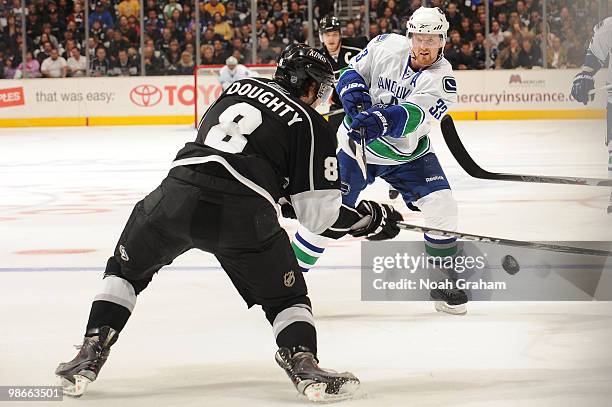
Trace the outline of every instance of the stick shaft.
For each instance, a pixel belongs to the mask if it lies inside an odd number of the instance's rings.
[[[410,224],[403,222],[397,222],[397,226],[401,229],[422,233],[432,234],[436,235],[486,243],[504,245],[514,247],[518,247],[543,250],[557,252],[608,257],[612,255],[612,251],[576,247],[543,243],[522,241],[479,235],[441,229],[436,229]]]
[[[474,161],[460,139],[452,118],[448,114],[442,119],[441,128],[444,139],[448,146],[450,151],[461,167],[472,177],[482,179],[524,182],[541,183],[579,185],[612,187],[612,179],[553,176],[530,175],[522,174],[496,173],[485,170]]]

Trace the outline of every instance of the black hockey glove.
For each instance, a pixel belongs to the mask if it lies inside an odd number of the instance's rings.
[[[391,239],[397,236],[400,230],[395,223],[404,220],[402,216],[393,206],[385,204],[380,204],[374,201],[362,200],[356,208],[364,218],[369,220],[365,226],[359,225],[360,221],[356,225],[361,226],[357,229],[349,232],[352,236],[357,237],[365,236],[366,239],[375,241]]]
[[[589,92],[594,89],[594,81],[592,73],[582,71],[576,75],[574,79],[572,88],[571,93],[575,100],[586,105],[588,102],[593,100],[594,95],[589,96]]]
[[[279,202],[278,202],[281,208],[281,213],[284,218],[297,219],[297,216],[293,207],[290,201],[287,199],[283,197],[284,198],[280,198]]]

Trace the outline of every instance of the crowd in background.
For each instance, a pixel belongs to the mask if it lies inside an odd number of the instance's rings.
[[[22,0],[0,0],[0,78],[21,78],[25,69],[28,77],[102,76],[120,76],[139,75],[141,67],[140,40],[144,35],[144,66],[146,75],[191,75],[195,65],[195,34],[201,32],[201,64],[222,64],[232,55],[241,63],[251,63],[252,36],[250,0],[200,0],[200,26],[196,26],[194,0],[144,0],[144,32],[140,32],[140,0],[100,0],[89,5],[89,39],[85,44],[85,4],[83,0],[31,0],[27,2],[25,33],[27,49],[25,65],[22,60],[23,31],[21,26]],[[366,35],[372,38],[379,34],[393,32],[405,34],[406,21],[420,5],[436,6],[445,11],[450,27],[445,55],[455,69],[509,69],[542,66],[545,58],[549,68],[570,68],[580,66],[598,14],[598,0],[547,0],[547,22],[548,34],[545,39],[541,5],[538,0],[490,0],[490,32],[485,34],[486,18],[484,0],[371,0],[369,10],[362,5],[359,14],[344,24],[343,35],[348,37]],[[308,42],[307,0],[277,0],[258,3],[255,28],[257,35],[257,64],[273,64],[283,48],[292,42]],[[317,0],[315,4],[315,21],[334,12],[332,0]],[[541,53],[542,41],[547,41],[547,56]],[[366,13],[369,13],[369,27],[365,27]]]

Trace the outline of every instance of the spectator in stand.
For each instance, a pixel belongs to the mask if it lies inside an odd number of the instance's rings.
[[[82,56],[78,48],[75,47],[70,50],[70,56],[67,61],[68,72],[68,76],[75,77],[82,77],[86,75],[87,66],[87,62],[86,57]]]
[[[43,61],[40,68],[42,75],[47,78],[61,78],[66,77],[67,73],[67,63],[65,59],[59,55],[59,51],[55,48],[53,48],[50,53],[50,56]]]
[[[223,38],[216,34],[212,28],[208,28],[204,33],[203,37],[201,39],[201,44],[208,45],[213,45],[215,41],[215,40],[219,40]]]
[[[38,49],[35,49],[33,53],[34,57],[38,60],[40,64],[47,58],[51,55],[51,51],[53,48],[52,44],[48,41],[44,40],[49,37],[46,34],[41,36],[42,37],[41,41],[43,41]]]
[[[168,52],[170,48],[170,44],[172,40],[172,36],[170,30],[166,28],[165,27],[162,31],[162,36],[158,42],[157,43],[155,49],[156,49],[163,53],[167,53]]]
[[[185,51],[181,55],[181,59],[179,65],[177,74],[181,75],[193,75],[195,66],[191,52]]]
[[[530,15],[528,10],[526,6],[525,5],[524,1],[520,0],[516,1],[516,12],[519,19],[520,19],[524,26],[530,27],[531,21]]]
[[[451,30],[455,29],[460,31],[462,18],[458,11],[456,3],[449,3],[446,10],[446,17],[449,24],[449,29]]]
[[[179,33],[183,33],[185,30],[187,25],[187,21],[184,20],[182,12],[177,9],[176,9],[172,12],[172,16],[170,20],[173,23],[171,24]],[[183,8],[183,9],[187,8],[186,4]]]
[[[172,39],[170,43],[170,47],[168,51],[165,56],[166,62],[167,60],[166,73],[169,75],[174,75],[178,74],[179,66],[181,59],[181,51],[179,43],[176,39]]]
[[[223,42],[219,40],[215,40],[214,45],[213,43],[214,52],[214,56],[215,64],[224,64],[224,63],[228,56],[229,58],[229,54],[224,47],[224,43]]]
[[[123,37],[131,44],[129,45],[134,45],[138,44],[138,35],[135,29],[130,26],[128,18],[124,16],[119,18],[119,24],[115,31],[120,32]]]
[[[471,70],[476,69],[478,65],[477,61],[472,54],[472,47],[470,41],[463,41],[461,45],[460,52],[453,58],[452,62],[453,69],[458,70]]]
[[[510,23],[510,27],[509,31],[513,33],[513,37],[517,39],[521,43],[523,39],[529,37],[529,30],[524,26],[522,22],[519,18],[517,13],[512,13],[509,21]]]
[[[386,21],[387,21],[390,28],[393,32],[397,32],[401,30],[402,28],[401,23],[399,19],[394,13],[392,8],[388,6],[384,9],[383,16]],[[390,0],[387,4],[394,2],[392,1],[394,0]]]
[[[214,28],[213,26],[214,33],[222,37],[226,41],[230,41],[233,37],[233,30],[229,23],[224,19],[220,12],[216,12],[214,15]]]
[[[30,78],[39,78],[42,76],[40,70],[40,65],[38,61],[33,58],[32,52],[28,51],[26,54],[25,77]],[[20,63],[17,67],[14,77],[15,79],[19,79],[24,77],[23,71],[23,63]]]
[[[448,58],[455,58],[460,53],[461,49],[462,41],[458,30],[451,30],[449,38],[451,40],[447,43],[445,51],[446,55],[448,55]]]
[[[388,21],[384,18],[382,18],[378,20],[378,22],[379,30],[380,34],[389,34],[393,32],[390,26]]]
[[[4,78],[7,79],[13,79],[16,73],[16,69],[14,67],[14,59],[11,57],[5,57],[4,62],[4,69],[3,67],[4,74]]]
[[[147,46],[144,51],[145,69],[145,75],[155,76],[164,75],[164,61],[160,58],[155,55],[155,51],[153,47]]]
[[[369,31],[369,38],[374,38],[380,35],[380,28],[376,22],[374,22],[370,24]]]
[[[473,44],[473,50],[472,54],[476,60],[477,64],[476,69],[486,69],[486,53],[485,38],[482,32],[476,32],[475,36],[475,40]]]
[[[112,73],[113,76],[137,76],[139,72],[138,66],[133,59],[129,57],[127,50],[119,50],[117,61],[113,64]]]
[[[269,47],[269,41],[267,37],[263,36],[259,39],[259,45],[257,53],[258,63],[261,64],[272,64],[276,62],[278,58],[279,54]]]
[[[4,51],[1,47],[0,50],[0,79],[10,79],[5,77],[5,71],[4,73],[5,63],[5,59],[7,59]]]
[[[282,39],[278,36],[275,24],[271,22],[267,22],[265,30],[266,30],[266,36],[269,41],[269,45],[276,53],[280,54],[282,50],[288,45],[284,43]]]
[[[236,6],[234,2],[228,2],[226,8],[225,18],[232,28],[233,26],[234,30],[244,24],[243,23],[240,13],[236,10]],[[246,15],[243,15],[243,18],[246,18]],[[285,10],[284,13],[289,14]]]
[[[496,60],[496,69],[514,69],[519,67],[519,54],[521,51],[518,41],[514,38],[511,38],[509,42],[509,46],[500,51]]]
[[[54,48],[59,48],[59,43],[58,38],[52,34],[52,27],[50,23],[44,23],[42,26],[42,30],[41,35],[34,40],[34,44],[40,44],[49,41]]]
[[[472,28],[472,24],[469,18],[462,18],[460,27],[458,30],[461,37],[463,41],[467,41],[471,42],[475,39],[475,35]]]
[[[581,42],[579,38],[576,34],[572,34],[569,41],[569,45],[567,49],[567,68],[578,68],[582,66],[585,51],[584,50],[584,46]]]
[[[547,64],[548,68],[557,69],[563,69],[567,67],[567,52],[565,48],[561,42],[560,38],[551,33],[552,37],[552,46],[547,49]]]
[[[498,20],[493,20],[491,23],[491,32],[487,35],[487,39],[491,47],[491,51],[498,50],[499,45],[504,39],[504,35],[501,31]]]
[[[157,14],[161,16],[163,13],[163,6],[164,6],[166,2],[158,2],[158,0],[146,0],[146,4],[144,8],[145,14],[146,15],[147,14],[149,10],[155,10]]]
[[[541,53],[539,47],[534,47],[532,43],[530,38],[525,38],[522,42],[522,48],[519,54],[519,66],[527,69],[531,69],[535,66],[542,66],[541,57]]]
[[[95,7],[95,11],[89,14],[89,23],[92,27],[94,21],[99,20],[103,28],[114,28],[114,22],[112,17],[109,11],[104,8],[102,2],[97,2]]]
[[[154,9],[149,9],[145,18],[145,25],[151,27],[151,31],[153,34],[153,36],[159,36],[161,32],[165,25],[164,21],[158,18],[158,12]],[[147,34],[149,31],[147,28]],[[155,40],[158,38],[154,38]]]
[[[214,57],[214,50],[212,46],[208,45],[202,45],[201,48],[201,64],[204,65],[215,65],[216,63]]]
[[[242,39],[237,37],[232,40],[232,45],[230,51],[232,55],[237,59],[239,63],[249,63],[251,60],[251,55],[250,50],[243,46]],[[238,56],[235,54],[238,53]]]
[[[221,14],[221,16],[225,16],[226,10],[225,6],[217,0],[210,0],[204,5],[204,10],[208,13],[210,17],[214,16],[217,12]]]
[[[497,15],[497,20],[500,25],[500,28],[502,32],[508,31],[510,27],[509,25],[507,13],[501,13]]]
[[[96,49],[96,57],[92,61],[90,67],[90,76],[101,77],[110,75],[111,71],[111,63],[107,58],[106,49],[101,46]]]
[[[67,20],[68,23],[73,22],[76,24],[77,30],[81,31],[84,27],[84,25],[85,13],[84,13],[82,4],[78,1],[74,3],[74,8],[71,14],[68,15]]]
[[[163,9],[163,16],[164,16],[166,20],[170,20],[173,12],[175,10],[179,10],[179,12],[182,12],[182,5],[178,3],[177,4],[177,0],[168,0],[168,2]]]
[[[49,5],[48,15],[49,23],[51,26],[51,33],[57,38],[61,38],[61,34],[65,31],[66,26],[64,21],[60,20],[60,19],[56,4],[52,2]]]
[[[123,16],[128,17],[133,16],[137,18],[139,17],[140,5],[138,0],[122,0],[117,7],[118,16]]]
[[[344,26],[342,37],[345,38],[353,38],[357,35],[356,34],[354,22],[350,21]]]

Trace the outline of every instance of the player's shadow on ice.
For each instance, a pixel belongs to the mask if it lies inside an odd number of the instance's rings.
[[[216,364],[196,366],[174,366],[170,368],[158,369],[147,375],[112,377],[108,374],[92,384],[82,399],[112,401],[120,402],[124,400],[132,405],[139,405],[138,401],[162,405],[179,405],[199,402],[206,406],[206,401],[212,402],[216,405],[223,405],[224,400],[235,403],[241,400],[249,404],[256,400],[256,405],[265,405],[269,403],[283,405],[304,403],[305,399],[300,398],[291,383],[282,370],[276,368],[272,359],[270,364],[248,362],[244,364],[233,363],[222,365]]]

